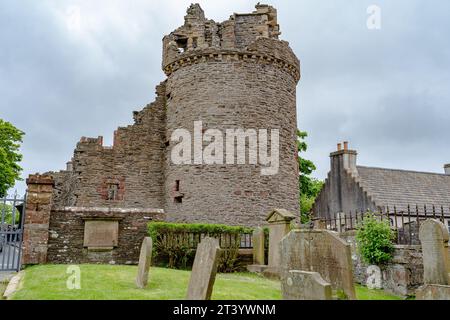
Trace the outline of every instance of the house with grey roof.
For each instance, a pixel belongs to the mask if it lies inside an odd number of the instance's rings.
[[[413,216],[428,214],[423,218],[436,216],[445,220],[450,229],[450,164],[444,165],[444,173],[431,173],[361,166],[357,165],[357,151],[348,149],[348,142],[344,142],[344,147],[338,143],[338,150],[330,154],[331,168],[323,188],[313,206],[313,216],[317,218],[330,219],[335,218],[337,213],[343,213],[348,214],[367,211],[397,213],[399,218],[398,224],[401,224],[401,214],[410,211]]]

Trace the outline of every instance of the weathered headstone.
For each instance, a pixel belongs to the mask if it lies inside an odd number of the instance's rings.
[[[318,272],[325,281],[329,282],[334,290],[343,292],[348,299],[356,299],[353,277],[353,267],[350,246],[334,232],[326,230],[293,230],[279,243],[281,254],[281,279],[284,283],[291,270],[311,271]]]
[[[258,265],[264,265],[265,263],[265,247],[264,249],[265,236],[263,228],[259,227],[257,227],[253,232],[252,238],[253,250],[253,264]]]
[[[280,249],[279,244],[285,235],[289,233],[291,228],[290,225],[292,220],[296,218],[296,216],[290,212],[284,209],[276,209],[271,211],[266,220],[269,224],[269,245],[268,264],[268,268],[264,272],[265,275],[271,277],[279,277],[280,265],[281,260],[280,257]]]
[[[433,219],[429,219],[421,223],[419,232],[419,236],[422,247],[424,270],[424,284],[450,285],[450,280],[449,275],[450,271],[449,250],[448,246],[449,238],[449,233],[444,224],[437,220]]]
[[[283,278],[282,284],[282,295],[284,300],[332,300],[332,286],[322,278],[319,273],[306,271],[294,270],[290,270],[285,278]]]
[[[366,284],[367,288],[372,289],[382,289],[382,275],[380,267],[375,265],[369,265],[366,271],[368,278],[367,276]]]
[[[422,286],[416,290],[416,300],[450,300],[450,286],[440,285],[425,285],[423,286]]]
[[[198,246],[195,257],[190,279],[187,294],[187,300],[210,300],[215,280],[220,252],[219,240],[209,237],[205,237]]]
[[[144,288],[147,286],[149,274],[149,270],[151,265],[152,251],[152,237],[145,237],[142,243],[141,247],[138,267],[138,271],[136,279],[136,284],[138,288]]]

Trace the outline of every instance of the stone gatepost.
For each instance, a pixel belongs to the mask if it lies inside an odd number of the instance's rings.
[[[279,244],[282,239],[289,233],[291,229],[290,225],[292,220],[296,219],[296,216],[290,212],[284,209],[275,209],[267,216],[266,220],[269,224],[269,245],[268,264],[268,268],[264,271],[264,275],[271,277],[279,278],[280,265],[281,261],[280,254],[280,249]]]
[[[53,178],[48,175],[42,175],[37,174],[30,175],[26,181],[28,189],[27,191],[26,212],[24,223],[23,243],[22,260],[22,264],[37,264],[46,263],[47,259],[47,252],[49,232],[49,225],[52,201],[54,182]]]
[[[260,273],[267,269],[267,265],[265,265],[265,237],[264,228],[258,227],[254,229],[252,236],[253,252],[253,264],[247,266],[247,270],[251,272],[255,272]]]

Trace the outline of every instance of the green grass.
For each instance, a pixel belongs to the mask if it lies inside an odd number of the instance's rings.
[[[36,300],[74,300],[78,299],[101,300],[136,300],[147,299],[164,300],[168,299],[177,300],[185,298],[190,272],[178,270],[159,268],[151,268],[149,283],[146,289],[137,289],[134,282],[137,270],[137,266],[89,265],[80,265],[81,271],[81,289],[68,290],[66,283],[70,275],[66,273],[68,265],[40,265],[27,268],[18,290],[11,298],[15,299]],[[236,299],[249,300],[274,300],[281,299],[280,285],[278,281],[270,280],[255,274],[245,273],[236,273],[234,274],[218,274],[216,279],[212,298],[216,300],[232,300]],[[378,299],[382,300],[395,299],[396,297],[388,295],[379,290],[373,291],[357,286],[357,295],[359,299]]]
[[[377,290],[369,289],[366,287],[360,285],[356,285],[355,287],[357,295],[358,300],[404,300],[403,298],[396,296],[388,294],[382,290]]]

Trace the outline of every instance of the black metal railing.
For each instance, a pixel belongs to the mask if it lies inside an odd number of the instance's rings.
[[[16,194],[9,197],[0,198],[0,271],[19,271],[21,266],[21,256],[22,250],[23,230],[25,211],[26,197],[21,198]]]
[[[450,229],[450,207],[430,205],[425,205],[421,206],[417,205],[407,205],[398,210],[397,206],[381,208],[376,212],[371,212],[367,210],[352,211],[344,213],[339,213],[319,219],[326,229],[340,232],[356,230],[363,220],[366,215],[372,213],[382,221],[389,221],[391,228],[396,232],[396,244],[405,244],[416,245],[420,244],[418,236],[421,221],[428,219],[438,219]]]

